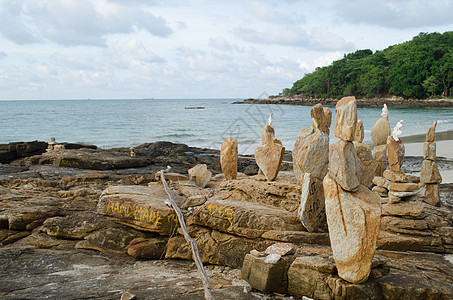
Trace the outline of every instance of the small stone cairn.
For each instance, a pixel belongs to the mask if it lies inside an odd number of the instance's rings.
[[[378,162],[373,159],[372,151],[369,146],[363,143],[364,135],[364,131],[363,122],[360,120],[358,120],[353,143],[358,158],[359,158],[362,165],[362,173],[360,179],[361,184],[369,188],[372,186],[372,181],[375,176],[376,170],[378,166]]]
[[[47,152],[54,151],[64,150],[65,148],[64,144],[57,143],[55,137],[51,137],[51,139],[48,143],[48,148],[46,150]]]
[[[220,153],[220,158],[221,168],[223,173],[226,180],[231,180],[237,178],[237,171],[238,149],[238,144],[237,140],[230,138],[225,138],[225,139],[221,146]]]
[[[375,175],[378,176],[382,176],[384,171],[387,167],[386,149],[386,145],[387,139],[391,132],[390,129],[390,125],[388,119],[388,110],[386,104],[384,104],[381,115],[382,116],[374,125],[371,130],[371,137],[373,142],[375,146],[373,150],[373,158],[378,162],[377,167]]]
[[[436,162],[435,164],[436,154],[435,131],[437,125],[437,121],[434,121],[432,126],[428,130],[427,132],[423,149],[423,154],[424,160],[421,167],[420,177],[421,193],[423,201],[434,206],[440,206],[439,188],[438,184],[442,182],[442,178],[439,171]]]
[[[325,205],[330,241],[339,277],[351,283],[361,283],[367,280],[371,270],[371,266],[380,229],[381,206],[379,197],[365,186],[361,185],[358,176],[360,172],[360,161],[357,157],[353,142],[357,125],[357,103],[355,97],[344,97],[337,103],[335,111],[335,134],[340,140],[330,146],[329,161],[329,170],[323,181],[325,200]]]
[[[324,198],[324,193],[322,185],[322,181],[326,174],[328,169],[329,149],[329,130],[331,122],[331,113],[330,109],[319,104],[313,106],[310,112],[312,120],[312,125],[302,130],[297,136],[293,151],[293,169],[297,179],[302,187],[300,206],[298,210],[299,218],[303,226],[310,232],[314,232],[321,226],[326,225]]]
[[[269,118],[268,122],[263,128],[261,134],[262,141],[262,145],[257,147],[255,150],[255,159],[261,173],[265,176],[268,181],[273,181],[277,177],[283,158],[286,149],[282,145],[281,141],[275,138],[275,131],[273,127],[272,113]]]
[[[401,129],[403,120],[400,120],[393,129],[392,135],[388,137],[387,142],[388,161],[389,169],[384,171],[383,177],[376,176],[373,180],[373,182],[376,186],[371,189],[381,197],[383,203],[396,204],[402,201],[407,204],[411,201],[417,201],[419,190],[419,184],[407,182],[408,181],[404,171],[401,168],[405,153],[405,148],[399,136],[402,132]]]

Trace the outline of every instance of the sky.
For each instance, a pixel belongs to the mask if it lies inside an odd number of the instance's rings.
[[[267,0],[21,0],[0,0],[0,100],[65,99],[138,99],[150,97],[159,98],[257,98],[264,94],[275,95],[318,67],[327,65],[349,53],[360,49],[383,50],[389,46],[407,41],[421,32],[443,32],[453,30],[453,0]]]

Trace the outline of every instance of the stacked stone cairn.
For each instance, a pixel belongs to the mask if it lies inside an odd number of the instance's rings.
[[[388,119],[388,110],[386,105],[384,104],[381,115],[382,116],[374,125],[371,130],[371,137],[374,144],[373,155],[374,160],[377,161],[377,166],[375,176],[382,176],[387,167],[386,149],[386,145],[387,139],[390,134],[390,125]]]
[[[344,97],[336,104],[334,126],[335,134],[340,140],[330,146],[329,161],[329,167],[328,172],[323,181],[325,200],[325,206],[331,246],[338,274],[341,278],[351,283],[361,283],[367,280],[371,270],[372,259],[375,253],[377,239],[379,234],[381,211],[380,198],[373,192],[361,184],[358,175],[360,171],[360,161],[357,157],[353,142],[357,125],[357,103],[355,97]]]
[[[275,138],[275,131],[273,127],[272,113],[269,118],[268,122],[263,128],[261,134],[262,141],[262,145],[257,147],[255,150],[255,159],[261,173],[265,176],[268,181],[273,181],[277,176],[280,169],[280,166],[283,160],[285,149],[282,145],[281,141]]]
[[[226,180],[231,180],[237,178],[237,171],[238,149],[238,144],[237,140],[230,138],[225,138],[225,139],[221,146],[220,153],[220,160],[222,172]]]
[[[310,232],[316,231],[320,227],[325,227],[326,224],[324,198],[324,193],[322,185],[322,181],[327,173],[329,154],[329,130],[331,122],[331,113],[330,109],[319,104],[313,106],[310,112],[312,120],[312,125],[302,130],[297,136],[293,151],[293,170],[298,181],[302,186],[300,206],[298,210],[299,218],[304,227]]]
[[[375,176],[376,171],[378,167],[378,162],[373,159],[372,152],[369,146],[363,143],[364,135],[364,131],[363,122],[360,120],[358,120],[353,143],[358,158],[359,158],[362,165],[362,170],[360,180],[361,184],[369,188],[372,186],[372,181]]]
[[[423,149],[424,160],[421,167],[420,178],[421,192],[423,201],[434,206],[440,206],[439,188],[438,184],[442,182],[442,178],[440,174],[436,162],[435,164],[436,154],[435,131],[437,125],[437,121],[434,121],[433,125],[428,129]]]

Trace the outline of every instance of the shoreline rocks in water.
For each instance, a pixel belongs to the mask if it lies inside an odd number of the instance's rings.
[[[394,96],[387,96],[389,97],[373,98],[365,98],[357,99],[357,107],[382,107],[383,104],[387,104],[393,107],[451,107],[453,104],[453,99],[441,98],[443,99],[414,99],[412,98],[406,99],[402,97]],[[275,104],[290,105],[313,106],[319,103],[325,106],[334,107],[340,99],[332,98],[309,98],[297,95],[293,95],[291,96],[271,97],[264,99],[256,99],[250,98],[235,102],[232,104]]]
[[[202,285],[192,263],[172,259],[192,260],[192,253],[180,231],[167,230],[162,218],[173,221],[172,216],[164,214],[162,186],[157,172],[171,164],[173,174],[167,178],[171,189],[180,202],[191,235],[197,242],[201,257],[207,267],[215,297],[231,299],[256,299],[255,294],[242,292],[249,285],[239,278],[239,268],[254,270],[261,269],[269,280],[263,282],[262,291],[319,297],[346,299],[374,295],[383,297],[452,298],[453,265],[441,256],[453,253],[452,218],[453,194],[451,185],[439,184],[441,206],[437,207],[421,202],[415,207],[397,206],[386,209],[381,219],[381,230],[368,281],[362,284],[350,284],[340,278],[333,262],[328,233],[324,227],[310,233],[304,229],[297,216],[302,190],[293,173],[281,170],[272,183],[257,174],[258,168],[253,160],[238,157],[238,179],[225,181],[221,173],[219,151],[193,148],[180,144],[157,142],[134,147],[135,158],[130,158],[130,148],[107,149],[67,149],[16,160],[11,164],[0,164],[0,260],[3,275],[0,279],[0,293],[1,297],[36,299],[45,295],[50,298],[119,298],[126,290],[140,298],[203,297]],[[295,244],[297,253],[285,255],[275,262],[247,254],[255,249],[260,253],[277,242]],[[112,169],[96,170],[56,164],[57,159],[71,156],[87,162],[96,159],[100,165],[111,164]],[[188,179],[187,170],[199,164],[205,164],[213,176],[203,189]],[[403,169],[420,170],[423,157],[403,160]],[[144,166],[134,167],[123,163],[112,164],[111,161],[126,162],[130,159],[143,161]],[[439,169],[446,164],[437,159]],[[67,282],[78,282],[68,288]],[[272,277],[278,269],[280,277]],[[161,260],[146,260],[157,257]]]

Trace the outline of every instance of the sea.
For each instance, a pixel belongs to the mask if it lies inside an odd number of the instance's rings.
[[[260,133],[271,112],[273,116],[273,122],[277,138],[281,140],[286,149],[292,150],[298,132],[311,124],[310,112],[311,106],[270,105],[266,104],[232,104],[243,99],[106,99],[104,100],[42,100],[0,101],[0,144],[23,141],[48,141],[54,136],[57,142],[65,142],[96,145],[101,148],[132,147],[145,143],[160,141],[168,141],[186,144],[190,146],[218,149],[225,138],[229,136],[238,140],[240,154],[252,154],[254,150],[261,142]],[[389,119],[392,129],[398,121],[403,120],[402,137],[424,134],[434,120],[438,121],[436,132],[453,131],[453,108],[394,108],[389,106]],[[369,130],[381,116],[381,108],[358,108],[358,119],[363,121],[365,132],[364,143],[372,144]],[[330,136],[331,143],[336,141],[332,125]],[[334,115],[335,107],[330,107]]]

